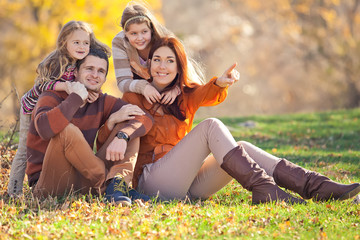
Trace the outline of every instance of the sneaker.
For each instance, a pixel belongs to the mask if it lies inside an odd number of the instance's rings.
[[[126,184],[121,178],[117,177],[116,177],[112,179],[110,183],[107,187],[105,191],[105,198],[106,198],[108,202],[113,202],[116,204],[120,204],[128,206],[130,206],[132,203],[131,199],[127,196],[126,185]]]
[[[145,202],[151,201],[150,197],[144,194],[138,192],[134,189],[130,189],[132,190],[129,190],[128,195],[133,201],[139,199],[144,201]]]

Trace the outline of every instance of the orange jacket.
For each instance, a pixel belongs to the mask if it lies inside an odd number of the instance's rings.
[[[128,92],[124,94],[122,99],[132,104],[137,105],[141,108],[149,112],[154,117],[154,123],[152,128],[145,136],[141,137],[140,148],[138,158],[135,169],[133,181],[133,186],[136,187],[144,165],[155,162],[168,152],[191,130],[193,122],[194,116],[199,107],[204,106],[214,106],[224,101],[227,95],[227,88],[222,88],[214,84],[217,78],[216,78],[212,78],[207,84],[199,86],[192,93],[185,93],[181,96],[181,109],[185,110],[186,120],[182,121],[169,114],[162,115],[152,109],[152,105],[147,102],[144,96],[139,94]]]

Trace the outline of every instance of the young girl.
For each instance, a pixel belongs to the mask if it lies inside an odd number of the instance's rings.
[[[84,22],[78,21],[70,21],[63,26],[57,39],[56,50],[50,53],[38,66],[36,71],[38,75],[34,87],[25,93],[21,100],[20,118],[19,141],[18,149],[12,164],[8,189],[9,196],[16,196],[22,193],[23,183],[26,166],[26,146],[27,134],[29,127],[31,115],[40,94],[45,90],[68,91],[67,84],[74,80],[74,71],[76,61],[84,58],[89,52],[89,48],[101,48],[110,56],[110,49],[105,45],[99,42],[95,37],[90,25]],[[99,95],[90,91],[88,101],[92,102],[96,100]]]
[[[194,116],[199,107],[216,105],[225,99],[227,92],[227,87],[239,79],[239,74],[234,68],[235,64],[225,71],[221,77],[213,79],[204,85],[190,85],[184,49],[180,42],[174,38],[164,38],[155,43],[149,53],[150,65],[151,83],[160,93],[176,84],[181,85],[181,92],[172,105],[155,104],[151,106],[142,95],[131,93],[124,93],[123,100],[136,105],[149,112],[153,117],[154,123],[150,131],[145,136],[141,137],[139,154],[134,173],[134,183],[138,190],[150,196],[157,196],[162,200],[183,199],[187,196],[191,199],[201,198],[205,199],[218,191],[234,178],[245,188],[252,192],[252,200],[254,204],[276,201],[284,201],[290,203],[304,203],[303,199],[293,197],[278,187],[280,186],[296,192],[306,199],[313,198],[317,200],[326,201],[331,199],[342,200],[356,196],[360,191],[360,183],[346,185],[337,183],[318,173],[307,170],[284,159],[280,159],[245,141],[236,142],[227,128],[222,122],[214,118],[206,119],[191,129]]]
[[[148,9],[140,5],[129,5],[124,9],[121,21],[121,27],[124,29],[116,35],[112,42],[112,48],[115,71],[118,87],[123,93],[128,92],[135,92],[143,95],[149,103],[154,103],[159,102],[163,104],[172,104],[175,99],[180,92],[180,89],[178,85],[161,94],[149,82],[150,77],[147,68],[148,56],[151,46],[163,36],[173,36],[173,34],[160,24],[157,21]],[[188,66],[193,69],[192,67],[194,63],[189,61]],[[193,75],[200,75],[195,78],[202,78],[201,74],[195,73]]]

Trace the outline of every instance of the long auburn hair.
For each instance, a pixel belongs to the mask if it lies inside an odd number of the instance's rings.
[[[163,105],[164,110],[168,113],[171,114],[180,120],[184,121],[186,118],[184,109],[181,109],[182,95],[191,92],[197,87],[201,85],[195,82],[190,79],[188,68],[189,63],[185,49],[182,43],[177,38],[171,37],[164,37],[153,43],[149,53],[149,59],[151,60],[156,50],[161,47],[168,47],[174,52],[176,60],[178,73],[175,78],[163,91],[167,91],[172,89],[176,86],[180,86],[181,93],[177,97],[174,102],[170,105]],[[151,63],[150,66],[151,69]]]
[[[82,30],[88,33],[90,40],[90,48],[100,48],[109,56],[111,55],[111,51],[109,47],[97,40],[91,27],[89,24],[81,21],[69,21],[61,29],[57,39],[56,45],[56,49],[47,56],[38,66],[36,71],[38,75],[36,80],[36,84],[40,84],[47,81],[60,79],[65,72],[67,67],[70,63],[73,64],[77,61],[72,58],[69,54],[67,50],[66,45],[68,38],[74,31],[78,30]]]

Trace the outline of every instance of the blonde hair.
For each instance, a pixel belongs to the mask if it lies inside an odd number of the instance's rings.
[[[137,24],[146,23],[149,28],[150,28],[152,33],[151,44],[152,45],[164,37],[169,37],[178,38],[174,34],[161,24],[157,20],[153,14],[145,7],[138,3],[129,3],[123,12],[121,20],[120,25],[126,33],[129,29],[129,25],[136,23]],[[190,81],[199,84],[204,84],[204,77],[203,68],[187,54],[188,70],[187,68],[188,76]]]
[[[57,39],[56,45],[56,49],[47,56],[38,66],[36,71],[38,75],[36,80],[36,84],[40,84],[47,81],[60,79],[65,72],[67,66],[71,63],[75,63],[75,60],[69,55],[66,47],[68,38],[74,31],[79,30],[83,30],[89,34],[90,42],[90,48],[99,48],[103,50],[109,57],[111,53],[110,48],[106,45],[97,40],[91,27],[89,24],[81,21],[69,21],[61,29]]]

